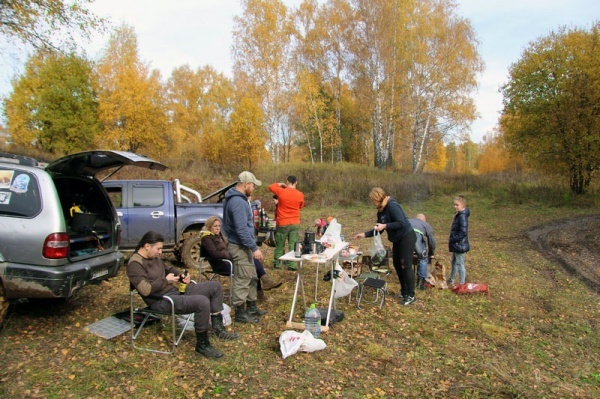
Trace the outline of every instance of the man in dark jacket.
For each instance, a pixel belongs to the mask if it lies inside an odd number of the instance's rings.
[[[235,309],[235,321],[245,323],[259,323],[259,316],[266,315],[266,311],[259,310],[256,305],[257,295],[257,285],[258,279],[253,259],[263,262],[264,257],[257,245],[254,236],[254,223],[252,207],[249,198],[256,186],[263,184],[250,171],[243,171],[238,177],[237,185],[226,192],[223,213],[223,232],[228,241],[227,247],[234,265],[234,275],[232,279],[233,289],[233,305]]]
[[[425,281],[428,275],[428,266],[430,259],[434,257],[436,246],[436,242],[433,229],[430,224],[426,222],[426,218],[424,214],[420,213],[414,218],[408,219],[417,234],[417,240],[420,240],[419,234],[423,236],[425,239],[427,247],[427,256],[422,259],[419,254],[416,255],[419,257],[418,264],[417,275],[418,278],[417,283],[417,287],[422,290],[425,289]]]
[[[140,294],[146,303],[151,309],[165,312],[171,312],[170,303],[161,296],[169,296],[174,302],[176,314],[185,314],[194,313],[194,324],[197,340],[195,351],[207,357],[219,358],[224,355],[211,345],[208,338],[209,318],[211,319],[214,334],[221,339],[233,340],[238,338],[237,334],[228,333],[224,328],[222,315],[223,305],[223,295],[221,283],[211,282],[189,285],[191,281],[189,275],[182,280],[187,286],[183,296],[174,284],[180,281],[180,271],[176,268],[163,262],[160,258],[162,252],[164,237],[158,233],[149,230],[141,239],[134,254],[128,262],[126,271],[131,284]]]

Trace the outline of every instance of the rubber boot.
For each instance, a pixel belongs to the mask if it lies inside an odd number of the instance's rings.
[[[266,291],[280,287],[282,284],[282,282],[276,282],[273,280],[271,278],[268,274],[264,274],[261,278],[261,282],[262,290]]]
[[[215,348],[211,346],[210,342],[208,338],[208,331],[201,332],[196,332],[196,341],[197,339],[195,350],[198,353],[206,357],[213,358],[219,358],[223,356],[223,354]]]
[[[246,323],[258,323],[260,319],[256,316],[250,315],[243,304],[235,307],[235,313],[234,320],[235,322]]]
[[[267,311],[258,309],[256,302],[247,301],[247,310],[248,314],[252,316],[256,316],[260,317],[265,315],[268,313]]]
[[[223,323],[223,317],[221,313],[217,315],[211,315],[212,333],[218,338],[225,340],[235,340],[239,338],[238,334],[234,333],[229,333],[226,329]]]

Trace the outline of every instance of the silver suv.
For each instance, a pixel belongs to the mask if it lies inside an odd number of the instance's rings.
[[[121,226],[115,210],[103,186],[94,176],[100,171],[131,165],[160,170],[167,169],[164,165],[134,153],[118,151],[89,151],[68,156],[51,163],[43,168],[32,158],[0,153],[0,324],[8,307],[8,300],[20,298],[70,298],[74,292],[89,283],[114,277],[123,263],[123,256],[118,250]]]

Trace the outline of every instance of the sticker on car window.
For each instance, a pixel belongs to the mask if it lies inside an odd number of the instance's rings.
[[[24,174],[19,174],[14,180],[11,187],[10,188],[11,191],[18,193],[23,193],[27,192],[28,186],[29,186],[30,178],[28,175]]]
[[[14,174],[14,170],[0,170],[0,189],[3,188],[9,188]]]
[[[2,205],[9,204],[10,202],[11,194],[13,193],[9,192],[0,192],[0,205]]]

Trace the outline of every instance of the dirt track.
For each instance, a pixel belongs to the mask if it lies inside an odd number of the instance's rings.
[[[538,251],[550,260],[563,266],[566,270],[582,280],[592,289],[600,294],[600,236],[600,215],[588,215],[575,218],[560,220],[547,225],[537,226],[527,232],[528,237],[532,240]]]

